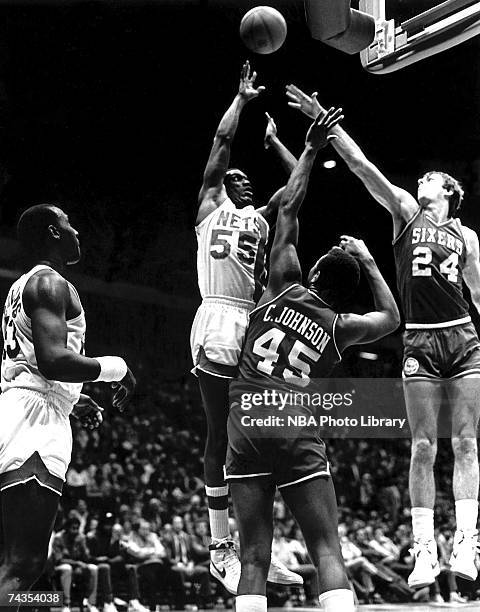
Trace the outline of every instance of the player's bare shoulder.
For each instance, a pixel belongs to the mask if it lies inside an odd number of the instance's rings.
[[[404,189],[397,187],[396,193],[396,197],[398,209],[398,213],[401,217],[404,222],[410,221],[413,216],[418,212],[420,206],[416,198],[410,193]]]
[[[227,198],[227,193],[225,187],[222,185],[220,189],[214,188],[208,188],[202,187],[199,193],[198,202],[198,209],[195,223],[195,227],[201,224],[206,218],[220,207]]]
[[[22,298],[25,311],[29,317],[35,309],[44,307],[56,311],[63,310],[69,319],[81,313],[81,306],[77,296],[71,289],[69,284],[65,278],[55,270],[50,268],[40,270],[31,276],[27,282],[24,289]]]
[[[460,223],[463,236],[465,241],[467,252],[467,257],[472,254],[478,261],[479,255],[479,243],[478,234],[472,229]]]

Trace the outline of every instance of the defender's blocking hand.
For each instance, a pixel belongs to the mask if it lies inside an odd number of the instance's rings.
[[[328,132],[344,118],[342,114],[342,109],[336,109],[332,107],[322,116],[319,115],[309,129],[306,136],[306,144],[309,144],[317,149],[323,148],[327,145],[329,141],[335,139],[336,135],[330,135]]]
[[[293,84],[291,84],[286,86],[286,94],[289,99],[288,104],[291,107],[299,110],[312,119],[316,119],[323,109],[317,99],[318,92],[314,92],[310,97]]]
[[[364,241],[347,235],[342,235],[340,242],[340,247],[346,252],[358,259],[371,259],[372,257]]]

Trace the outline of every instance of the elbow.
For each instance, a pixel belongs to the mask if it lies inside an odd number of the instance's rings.
[[[45,355],[47,356],[37,357],[37,365],[38,369],[42,376],[49,380],[60,380],[60,374],[59,359],[54,355]]]
[[[366,165],[366,159],[362,154],[353,153],[345,157],[345,161],[352,172],[361,178],[363,175]]]
[[[401,323],[401,319],[399,311],[396,305],[395,305],[393,309],[389,312],[388,316],[389,320],[389,333],[391,333],[397,330]]]
[[[471,293],[471,298],[472,302],[479,313],[480,313],[480,290],[476,290],[472,292]]]
[[[49,360],[44,360],[37,362],[38,369],[42,376],[48,380],[55,380],[56,378],[55,374],[57,370],[55,366],[55,363]]]
[[[230,129],[226,129],[221,127],[219,127],[215,135],[215,140],[219,145],[223,144],[228,143],[232,140],[233,136],[233,135]]]

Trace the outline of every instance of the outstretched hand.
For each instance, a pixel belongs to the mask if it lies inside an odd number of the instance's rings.
[[[264,138],[264,148],[267,149],[271,146],[271,142],[273,138],[277,135],[277,128],[274,120],[267,112],[265,113],[267,120],[267,125]]]
[[[312,119],[316,119],[323,109],[317,99],[318,92],[314,92],[310,97],[293,84],[291,84],[286,86],[286,94],[289,99],[288,104],[291,107],[299,110]]]
[[[265,86],[260,86],[255,89],[254,85],[257,75],[255,71],[252,73],[249,61],[247,60],[242,68],[240,79],[239,88],[239,95],[243,97],[247,101],[256,98],[259,94],[265,90]]]
[[[327,133],[344,118],[342,114],[342,108],[336,109],[332,107],[322,116],[318,116],[309,129],[306,136],[306,144],[309,144],[317,149],[325,148],[329,141],[335,139],[337,136]]]

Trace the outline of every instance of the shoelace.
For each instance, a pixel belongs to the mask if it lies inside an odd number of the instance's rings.
[[[228,549],[224,554],[223,561],[224,565],[228,568],[235,567],[237,567],[238,561],[238,557],[236,552],[235,549]]]
[[[433,554],[428,548],[428,544],[426,543],[415,541],[413,547],[409,549],[409,553],[415,556],[416,557],[425,549],[427,553],[432,554]]]
[[[472,548],[472,549],[475,554],[480,553],[480,543],[478,539],[478,532],[476,531],[471,534],[472,535],[467,535],[464,531],[460,531],[462,537],[461,538],[457,544],[456,542],[456,546],[460,546],[465,540],[466,544],[468,540],[471,540]]]

